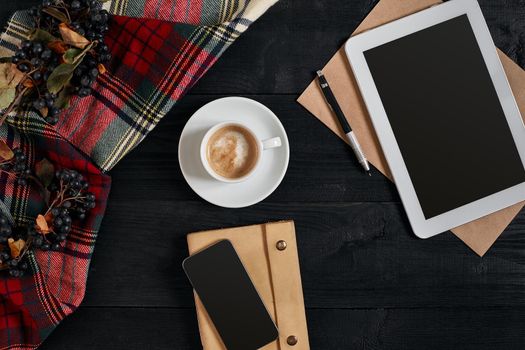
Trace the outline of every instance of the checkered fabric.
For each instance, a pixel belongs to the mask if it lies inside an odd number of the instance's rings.
[[[4,273],[0,273],[0,350],[13,349],[35,349],[64,317],[73,312],[83,300],[90,260],[109,194],[111,179],[106,173],[124,156],[141,142],[160,120],[213,64],[229,45],[277,0],[114,0],[104,3],[104,7],[113,15],[106,41],[112,51],[113,59],[107,66],[108,72],[100,76],[94,87],[94,95],[83,99],[74,98],[70,108],[61,115],[59,123],[54,127],[47,124],[37,114],[28,112],[23,116],[10,116],[6,124],[0,127],[0,137],[13,147],[22,147],[31,165],[44,157],[50,160],[59,168],[70,168],[80,171],[91,182],[90,190],[97,196],[97,206],[81,224],[74,225],[63,252],[39,252],[29,255],[31,272],[20,278],[10,278]],[[18,224],[30,223],[44,209],[44,202],[37,188],[16,185],[11,177],[0,173],[0,210]],[[27,14],[22,11],[14,14],[6,30],[0,37],[0,57],[10,56],[31,30]]]

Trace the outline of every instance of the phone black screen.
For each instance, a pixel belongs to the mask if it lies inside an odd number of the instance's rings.
[[[496,92],[467,16],[463,15],[364,52],[366,59],[413,184],[425,217],[430,218],[521,183],[525,181],[525,170]]]
[[[228,350],[252,350],[260,348],[278,337],[278,331],[231,243],[227,240],[223,240],[191,256],[184,261],[183,267],[188,277]]]

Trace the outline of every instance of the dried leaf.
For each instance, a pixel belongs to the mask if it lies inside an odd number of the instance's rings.
[[[49,42],[47,45],[47,47],[56,53],[60,54],[64,54],[67,50],[67,44],[60,40],[56,40]]]
[[[11,257],[14,258],[18,258],[23,250],[25,246],[25,242],[23,239],[19,239],[15,241],[12,237],[8,239],[8,243],[11,253]]]
[[[55,68],[49,77],[47,83],[47,87],[49,92],[57,94],[69,83],[73,75],[76,65],[72,64],[63,63]]]
[[[19,71],[15,64],[9,63],[0,63],[0,89],[15,88],[25,76],[21,71]]]
[[[84,7],[83,9],[78,12],[75,16],[77,18],[84,18],[90,15],[91,9],[87,7]]]
[[[14,156],[14,154],[11,148],[2,140],[0,140],[0,158],[2,158],[4,160],[9,160],[13,158]]]
[[[49,233],[50,231],[48,223],[43,215],[39,214],[36,219],[36,228],[38,232],[45,235]]]
[[[31,33],[30,38],[33,41],[37,41],[42,42],[45,44],[58,40],[57,38],[48,32],[44,30],[40,29],[36,29]]]
[[[54,106],[60,109],[65,109],[69,108],[70,104],[70,101],[72,97],[74,92],[74,88],[70,85],[66,85],[60,92],[57,97],[55,101]]]
[[[74,63],[84,55],[80,55],[83,53],[83,50],[76,48],[69,48],[63,55],[63,59],[65,63],[69,63],[70,64]]]
[[[107,70],[105,66],[104,65],[100,63],[99,65],[98,63],[98,69],[100,74],[105,74]]]
[[[49,206],[51,196],[51,192],[46,188],[44,188],[41,190],[41,194],[47,206],[48,204]]]
[[[15,100],[16,94],[16,87],[24,77],[24,73],[18,70],[15,64],[9,63],[0,63],[0,109],[6,108]]]
[[[53,165],[50,161],[45,158],[42,159],[42,160],[35,164],[35,171],[36,175],[40,180],[45,187],[49,186],[51,183],[53,179],[55,170]]]
[[[40,113],[43,118],[46,118],[48,116],[49,112],[49,108],[46,106],[40,109],[39,110]]]
[[[47,87],[49,92],[57,94],[64,89],[65,86],[68,85],[73,75],[73,73],[77,66],[82,62],[82,58],[84,57],[88,50],[90,50],[93,45],[93,43],[88,42],[88,44],[83,50],[78,53],[78,51],[70,51],[67,59],[72,59],[71,63],[66,62],[56,67],[48,78]],[[66,52],[64,52],[63,60],[66,60]],[[75,54],[78,55],[72,58]],[[69,49],[68,51],[74,49]]]
[[[57,19],[61,22],[69,22],[68,17],[63,12],[58,9],[54,7],[43,7],[41,11],[48,14]]]
[[[34,84],[32,80],[31,79],[27,79],[21,84],[25,87],[30,88],[34,87]]]
[[[63,40],[66,44],[82,49],[83,49],[90,44],[90,41],[83,36],[74,31],[70,28],[65,23],[61,23],[59,26],[59,30]]]
[[[38,185],[38,189],[47,206],[49,206],[50,201],[51,193],[38,177],[37,177],[33,175],[28,175],[28,178],[32,180],[34,183]],[[46,221],[51,222],[47,217],[48,215],[52,215],[53,214],[49,213],[45,215]]]
[[[50,212],[48,212],[44,217],[46,221],[48,224],[51,223],[54,217],[52,213]]]
[[[1,89],[0,90],[0,109],[3,109],[9,107],[14,100],[16,96],[16,89],[14,88],[3,88]]]
[[[88,44],[84,49],[72,48],[68,49],[63,55],[63,59],[65,63],[76,64],[80,63],[80,62],[84,57],[87,52],[93,47],[93,43]]]

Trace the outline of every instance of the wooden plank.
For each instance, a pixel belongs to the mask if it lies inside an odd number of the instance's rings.
[[[81,308],[63,322],[56,331],[52,333],[39,349],[46,350],[94,349],[101,350],[117,349],[136,350],[152,349],[159,350],[163,349],[178,350],[201,349],[196,317],[194,309],[158,309],[138,308],[134,309],[122,308]]]
[[[291,157],[288,172],[282,184],[269,199],[277,202],[300,201],[400,201],[394,185],[375,169],[372,177],[366,176],[349,147],[299,105],[295,101],[295,96],[258,95],[250,97],[268,106],[281,120],[287,132],[291,147]],[[182,129],[192,114],[203,105],[224,95],[216,96],[186,96],[171,113],[162,120],[159,126],[150,133],[140,147],[124,158],[111,172],[113,179],[113,186],[111,200],[139,200],[145,198],[164,200],[198,200],[198,196],[194,194],[182,176],[177,157],[178,143]]]
[[[447,309],[374,309],[352,310],[315,309],[307,311],[311,349],[422,349],[429,350],[458,349],[467,350],[522,349],[525,342],[525,308],[520,308],[451,308]],[[190,309],[104,308],[82,308],[60,325],[58,330],[52,334],[40,349],[45,350],[94,349],[122,349],[133,350],[154,349],[158,350],[167,349],[187,350],[201,348],[194,311]]]
[[[484,258],[480,258],[449,232],[428,240],[419,240],[412,233],[399,203],[264,203],[248,208],[236,210],[220,208],[202,202],[158,201],[145,199],[140,201],[123,201],[111,200],[96,247],[88,284],[85,306],[145,306],[190,307],[193,303],[191,289],[181,268],[182,260],[188,255],[185,237],[187,233],[207,229],[236,226],[286,219],[295,219],[305,299],[307,307],[454,307],[484,305],[491,306],[525,305],[525,267],[522,253],[525,248],[525,210],[514,222]]]
[[[373,0],[355,0],[351,1],[331,0],[315,1],[293,0],[281,0],[248,30],[223,56],[190,93],[195,94],[214,94],[219,92],[228,94],[279,93],[297,94],[303,91],[313,78],[315,70],[324,66],[329,59],[346,40],[377,1]],[[525,52],[523,48],[523,35],[525,35],[525,7],[522,0],[497,1],[489,0],[479,0],[480,4],[496,44],[516,62],[525,68]]]
[[[522,349],[525,341],[525,334],[518,329],[525,324],[525,319],[522,308],[513,309],[509,308],[493,308],[471,309],[459,308],[457,309],[400,309],[344,310],[308,310],[307,313],[311,334],[312,349],[435,349],[439,350],[448,349],[476,350],[483,349]]]

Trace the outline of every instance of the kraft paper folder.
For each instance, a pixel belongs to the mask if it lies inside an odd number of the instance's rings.
[[[309,344],[296,241],[293,220],[280,222],[194,233],[188,235],[187,239],[190,255],[211,245],[219,240],[228,239],[233,245],[263,301],[279,330],[279,338],[275,341],[264,346],[262,350],[309,350]],[[197,295],[195,295],[195,300],[197,316],[203,349],[208,350],[219,350],[225,348]],[[285,241],[285,249],[279,250],[276,245],[279,241]],[[284,244],[281,242],[280,247],[283,248]]]
[[[323,72],[330,83],[331,87],[360,143],[368,159],[379,171],[392,180],[391,175],[366,109],[361,97],[354,77],[342,47],[332,58],[324,68]],[[522,202],[453,229],[452,232],[480,256],[484,255],[490,247],[504,230],[522,209],[525,203]],[[355,31],[353,35],[422,10],[441,2],[436,0],[381,0]],[[315,79],[299,98],[298,102],[340,137],[345,140],[344,134],[324,99],[321,91]],[[498,51],[507,76],[523,117],[525,117],[525,71],[521,68],[502,52]]]

